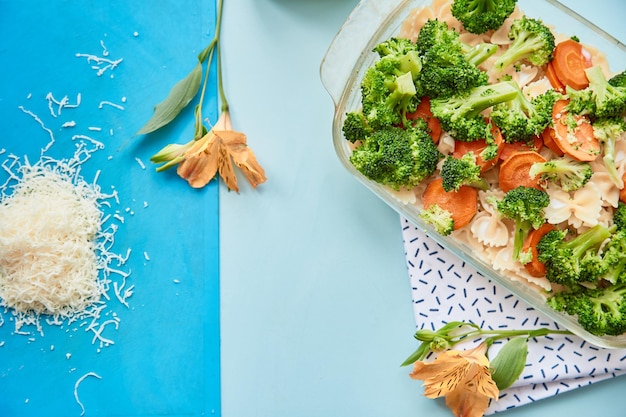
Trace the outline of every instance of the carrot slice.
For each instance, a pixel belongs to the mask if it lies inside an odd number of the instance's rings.
[[[544,145],[554,152],[559,157],[564,155],[563,151],[558,145],[555,140],[555,133],[553,127],[547,127],[542,133],[541,135]]]
[[[438,204],[441,208],[450,212],[454,221],[454,230],[457,230],[467,225],[477,212],[478,196],[478,190],[470,186],[463,186],[457,191],[452,191],[448,192],[444,190],[441,178],[436,178],[427,185],[422,197],[425,209],[434,204]]]
[[[543,140],[538,136],[533,137],[533,143],[529,145],[528,143],[524,142],[504,143],[502,151],[500,154],[500,159],[504,161],[514,154],[521,152],[532,151],[539,152],[543,146]]]
[[[585,71],[586,68],[590,68],[592,64],[591,54],[584,48],[582,44],[572,39],[568,39],[557,44],[554,51],[552,63],[556,75],[561,82],[565,85],[578,90],[586,88],[589,84]]]
[[[555,72],[554,65],[551,60],[546,66],[545,70],[546,76],[554,90],[560,93],[565,93],[565,86],[558,77]]]
[[[542,189],[539,183],[539,178],[531,178],[529,171],[532,165],[537,162],[544,162],[547,160],[541,155],[534,151],[526,151],[513,154],[500,165],[499,176],[499,186],[505,193],[520,186]]]
[[[440,138],[442,130],[439,120],[432,114],[430,106],[430,99],[427,97],[423,97],[419,104],[414,112],[408,113],[406,115],[407,119],[411,120],[422,119],[426,122],[428,127],[430,131],[430,135],[436,145]]]
[[[491,132],[494,137],[494,141],[498,147],[496,157],[489,160],[485,160],[480,156],[481,152],[488,146],[485,139],[468,142],[460,141],[455,141],[455,146],[452,155],[457,158],[459,158],[472,151],[476,157],[476,164],[481,166],[481,172],[484,172],[495,166],[498,161],[504,145],[504,141],[500,129],[496,126],[492,124]]]
[[[574,115],[568,114],[566,107],[570,100],[558,100],[555,104],[553,108],[554,141],[563,152],[575,160],[589,162],[593,161],[597,158],[601,151],[601,144],[595,136],[593,128],[588,117],[584,115]]]
[[[626,203],[626,187],[625,187],[621,189],[619,193],[619,199],[624,203]],[[626,182],[626,174],[625,172],[622,176],[622,180]]]
[[[556,229],[553,225],[545,222],[540,228],[530,231],[526,239],[523,244],[522,249],[525,252],[530,249],[532,256],[532,260],[524,265],[529,274],[534,277],[541,277],[546,275],[546,268],[544,264],[538,260],[538,254],[537,245],[542,237],[550,231]]]

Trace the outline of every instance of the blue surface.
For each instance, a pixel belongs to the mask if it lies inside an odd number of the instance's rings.
[[[318,67],[330,43],[357,0],[228,0],[225,7],[224,36],[225,87],[231,103],[235,128],[244,131],[261,164],[267,169],[268,181],[256,191],[244,186],[239,196],[220,188],[222,369],[222,409],[224,417],[329,417],[451,417],[443,401],[424,398],[421,383],[408,378],[409,369],[398,366],[415,348],[413,315],[399,217],[346,172],[332,149],[331,127],[334,106],[320,83]],[[618,378],[503,413],[506,417],[555,416],[586,417],[590,416],[623,417],[625,412],[620,400],[626,388],[626,378]],[[571,0],[566,3],[626,42],[623,3]],[[250,76],[250,62],[254,62],[254,74]],[[244,54],[239,52],[244,44],[248,48]]]
[[[331,141],[332,102],[319,82],[319,64],[330,42],[357,0],[226,0],[223,31],[224,41],[225,88],[231,103],[234,128],[245,132],[269,179],[255,191],[242,181],[240,195],[214,183],[201,193],[189,189],[174,175],[141,170],[134,157],[144,160],[175,137],[187,140],[192,127],[180,122],[148,140],[135,141],[115,152],[150,115],[152,107],[192,67],[189,59],[205,46],[214,4],[197,0],[56,2],[0,0],[0,56],[4,65],[0,69],[0,108],[3,124],[0,148],[32,151],[47,142],[44,132],[16,108],[24,104],[46,115],[41,99],[50,91],[71,97],[82,90],[85,110],[102,98],[117,101],[123,93],[128,99],[123,113],[92,111],[75,118],[89,124],[114,125],[116,133],[104,155],[115,157],[109,162],[90,161],[88,169],[103,168],[101,183],[117,185],[123,204],[134,206],[136,214],[128,220],[117,243],[132,246],[133,282],[136,286],[130,310],[116,308],[122,319],[115,345],[96,353],[89,334],[66,335],[50,329],[42,340],[30,343],[10,334],[10,322],[0,328],[0,416],[79,416],[80,410],[71,393],[76,379],[87,372],[97,372],[103,379],[85,379],[79,391],[87,416],[222,415],[226,417],[387,416],[451,416],[443,402],[424,398],[419,382],[410,380],[399,364],[414,348],[414,321],[398,216],[345,171],[335,156]],[[508,416],[624,416],[618,399],[626,388],[626,378],[618,378],[504,413]],[[572,0],[567,3],[624,41],[626,36],[621,5]],[[112,55],[125,57],[114,78],[98,78],[73,53],[81,51],[98,52],[103,38]],[[216,267],[220,264],[221,367],[217,367],[218,327]],[[141,257],[143,249],[151,255],[148,263]],[[221,406],[217,377],[221,371]],[[23,137],[37,142],[26,146]],[[218,187],[220,212],[217,220]]]
[[[125,254],[128,247],[133,250],[125,267],[132,271],[127,285],[135,285],[128,309],[112,298],[105,309],[121,319],[118,331],[108,326],[104,333],[116,343],[102,348],[77,324],[60,328],[43,325],[44,336],[33,334],[32,338],[14,334],[10,313],[0,312],[5,322],[0,328],[0,416],[78,416],[82,412],[72,393],[77,379],[92,371],[102,378],[89,377],[80,384],[79,393],[87,416],[181,416],[220,415],[219,354],[219,258],[218,187],[215,181],[201,191],[193,190],[173,172],[156,174],[148,158],[168,143],[189,141],[193,132],[193,114],[188,110],[183,120],[145,138],[133,135],[150,117],[154,105],[165,97],[170,87],[194,66],[197,53],[209,43],[214,25],[215,5],[211,1],[188,0],[156,1],[128,0],[86,1],[0,0],[0,113],[3,121],[0,148],[7,151],[0,157],[3,161],[9,153],[28,157],[33,164],[51,137],[34,119],[19,109],[19,105],[37,115],[57,139],[48,153],[60,158],[72,156],[75,144],[71,136],[84,133],[106,145],[83,165],[83,177],[89,182],[100,169],[99,183],[105,193],[113,186],[119,192],[120,205],[104,210],[110,214],[118,210],[125,219],[116,236],[115,250]],[[124,58],[117,67],[98,76],[89,61],[76,53],[103,55],[106,49],[111,59]],[[49,92],[58,100],[66,96],[73,105],[81,93],[80,107],[63,109],[61,117],[52,117],[45,98]],[[215,121],[217,115],[215,83],[212,78],[205,115]],[[99,106],[103,100],[124,106],[122,110],[109,105]],[[63,129],[62,122],[74,120],[77,126]],[[87,129],[100,126],[101,132]]]

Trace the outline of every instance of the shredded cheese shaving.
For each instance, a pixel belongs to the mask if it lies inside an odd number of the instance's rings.
[[[79,378],[76,382],[74,388],[74,397],[78,405],[80,406],[81,410],[81,416],[85,414],[85,408],[81,401],[80,400],[78,395],[78,391],[79,385],[87,378],[91,376],[101,380],[101,376],[93,372],[88,372]]]
[[[98,207],[98,192],[83,181],[73,184],[66,174],[43,164],[23,165],[21,171],[22,179],[14,188],[13,193],[0,203],[0,218],[7,220],[0,222],[0,297],[3,305],[23,313],[31,312],[66,317],[85,309],[91,304],[99,300],[102,290],[98,280],[98,270],[95,241],[100,225],[101,214]]]
[[[41,158],[33,165],[27,158],[8,154],[0,167],[9,177],[0,187],[0,307],[13,314],[14,334],[32,336],[28,327],[34,327],[43,337],[42,316],[47,324],[55,326],[80,322],[85,331],[93,333],[92,345],[99,341],[99,347],[107,347],[115,342],[103,334],[107,327],[119,328],[119,317],[103,322],[110,291],[123,306],[129,307],[127,299],[133,295],[134,285],[126,284],[131,271],[125,268],[131,249],[124,256],[113,251],[115,233],[124,219],[117,214],[105,214],[103,209],[111,209],[112,203],[121,204],[115,188],[109,194],[102,192],[98,183],[100,171],[96,172],[92,181],[87,183],[81,175],[82,164],[90,159],[92,154],[104,148],[103,144],[84,135],[74,135],[71,140],[77,143],[74,153],[69,159],[54,159],[45,152],[55,144],[55,136],[34,113],[21,109],[32,118],[50,135],[50,141],[42,150]]]

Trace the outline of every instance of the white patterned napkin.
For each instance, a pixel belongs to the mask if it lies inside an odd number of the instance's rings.
[[[410,280],[414,312],[417,327],[436,330],[449,321],[471,321],[485,328],[504,328],[517,329],[543,327],[558,328],[554,322],[497,284],[490,281],[427,236],[407,220],[401,217],[402,230]],[[603,349],[593,346],[577,336],[556,335],[536,339],[530,342],[527,362],[524,372],[514,385],[500,393],[498,401],[492,402],[486,414],[491,414],[532,402],[596,382],[626,373],[626,350]]]

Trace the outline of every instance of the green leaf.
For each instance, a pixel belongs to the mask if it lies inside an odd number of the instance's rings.
[[[145,134],[150,133],[166,125],[176,118],[181,111],[187,106],[197,93],[199,89],[202,77],[202,67],[201,62],[198,62],[192,71],[183,79],[176,83],[167,96],[162,102],[156,105],[154,112],[151,118],[136,134]]]
[[[202,51],[200,53],[198,56],[198,60],[202,63],[204,63],[210,55],[212,55],[216,45],[217,45],[217,40],[215,37],[212,42]]]
[[[430,342],[423,342],[414,353],[409,356],[401,365],[402,367],[410,365],[417,361],[425,358],[430,351]]]
[[[503,390],[511,386],[520,376],[525,366],[528,352],[528,345],[526,337],[518,337],[512,339],[502,347],[495,358],[490,362],[490,366],[493,368],[492,377],[499,390]]]
[[[438,330],[437,331],[438,334],[448,336],[448,333],[454,330],[456,330],[460,329],[464,327],[471,327],[476,329],[480,329],[480,327],[474,324],[475,323],[460,321],[453,321],[448,323],[442,327]]]

